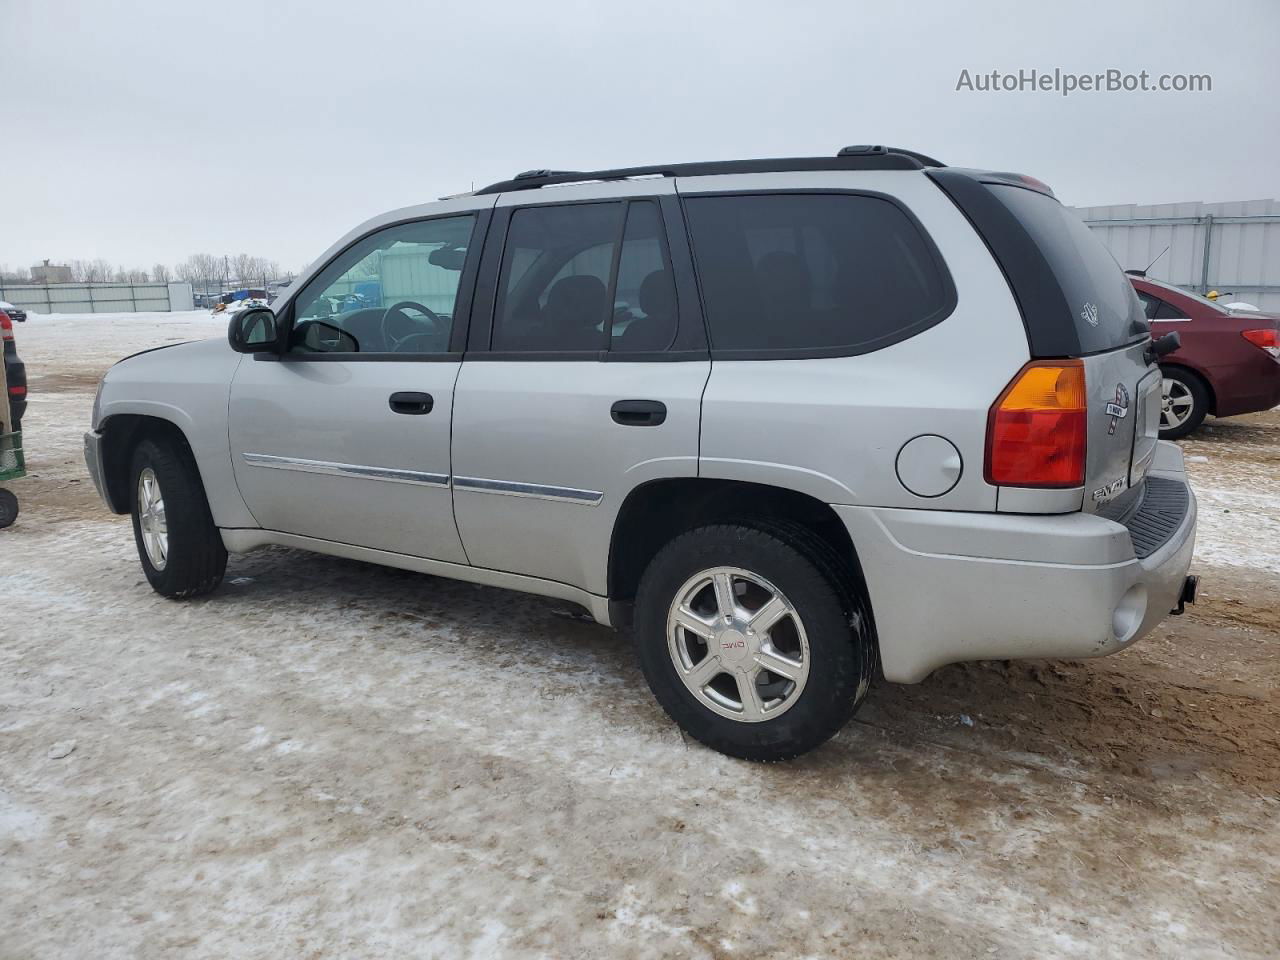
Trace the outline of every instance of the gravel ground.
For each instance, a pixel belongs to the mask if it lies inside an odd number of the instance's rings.
[[[118,356],[170,340],[219,335],[223,324],[198,314],[33,319],[17,331],[33,384],[26,431],[31,476],[14,484],[25,512],[0,538],[0,958],[133,957],[972,957],[1274,957],[1280,954],[1280,495],[1280,411],[1214,423],[1185,445],[1203,511],[1198,556],[1203,602],[1124,654],[1089,662],[980,663],[945,668],[917,687],[878,685],[855,721],[827,747],[790,765],[761,766],[730,760],[684,740],[651,700],[625,638],[588,622],[552,601],[276,548],[231,559],[224,587],[208,598],[179,604],[155,596],[141,576],[128,523],[98,504],[79,454],[97,377]]]

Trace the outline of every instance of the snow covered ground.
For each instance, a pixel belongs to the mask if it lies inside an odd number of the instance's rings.
[[[819,957],[1273,957],[1280,954],[1280,620],[1277,615],[1280,416],[1221,421],[1185,445],[1201,502],[1200,557],[1206,601],[1123,655],[1090,663],[965,665],[945,669],[918,687],[879,686],[850,728],[809,758],[776,767],[742,764],[686,742],[651,700],[625,638],[586,622],[552,601],[275,548],[231,560],[223,588],[206,599],[176,604],[153,595],[139,571],[127,519],[109,516],[94,495],[79,454],[97,377],[117,357],[176,339],[222,336],[226,320],[198,313],[33,318],[17,333],[33,384],[26,429],[31,476],[15,485],[25,512],[0,542],[0,957]]]

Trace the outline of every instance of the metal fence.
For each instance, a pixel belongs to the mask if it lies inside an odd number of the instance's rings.
[[[1074,208],[1088,226],[1102,238],[1125,269],[1142,269],[1155,260],[1148,275],[1202,294],[1215,289],[1224,295],[1218,302],[1245,301],[1267,311],[1280,310],[1280,200],[1260,200],[1222,203],[1189,203],[1142,206],[1132,205]]]
[[[105,313],[189,310],[193,308],[191,284],[182,282],[152,282],[148,283],[77,283],[0,285],[0,298],[33,313]]]

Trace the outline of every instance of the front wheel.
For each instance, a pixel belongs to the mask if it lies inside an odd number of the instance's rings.
[[[1162,369],[1162,403],[1159,435],[1161,439],[1174,440],[1187,436],[1200,426],[1208,412],[1209,400],[1208,391],[1203,381],[1195,374],[1176,368]]]
[[[184,598],[210,592],[221,582],[227,560],[227,553],[212,518],[194,457],[184,443],[166,439],[154,440],[148,439],[139,444],[134,453],[131,466],[132,520],[137,549],[144,572],[153,589],[169,598]]]
[[[635,637],[639,659],[650,688],[664,709],[686,733],[716,750],[743,759],[766,761],[790,759],[815,748],[835,734],[852,716],[869,687],[875,663],[874,640],[862,595],[826,545],[801,529],[725,524],[697,528],[674,539],[655,556],[642,578],[636,598]]]

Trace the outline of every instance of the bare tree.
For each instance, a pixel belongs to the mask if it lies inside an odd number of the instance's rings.
[[[162,263],[158,263],[153,266],[151,273],[152,276],[156,282],[168,282],[171,278],[171,272],[169,267]]]
[[[207,253],[189,255],[186,260],[179,264],[176,269],[177,275],[181,280],[195,284],[221,279],[223,267],[223,259]]]
[[[88,261],[76,259],[69,262],[74,282],[86,283],[109,281],[113,272],[111,265],[106,261],[100,258],[92,261]]]
[[[257,274],[257,258],[244,253],[239,253],[230,258],[231,272],[231,278],[244,283],[251,282]]]

